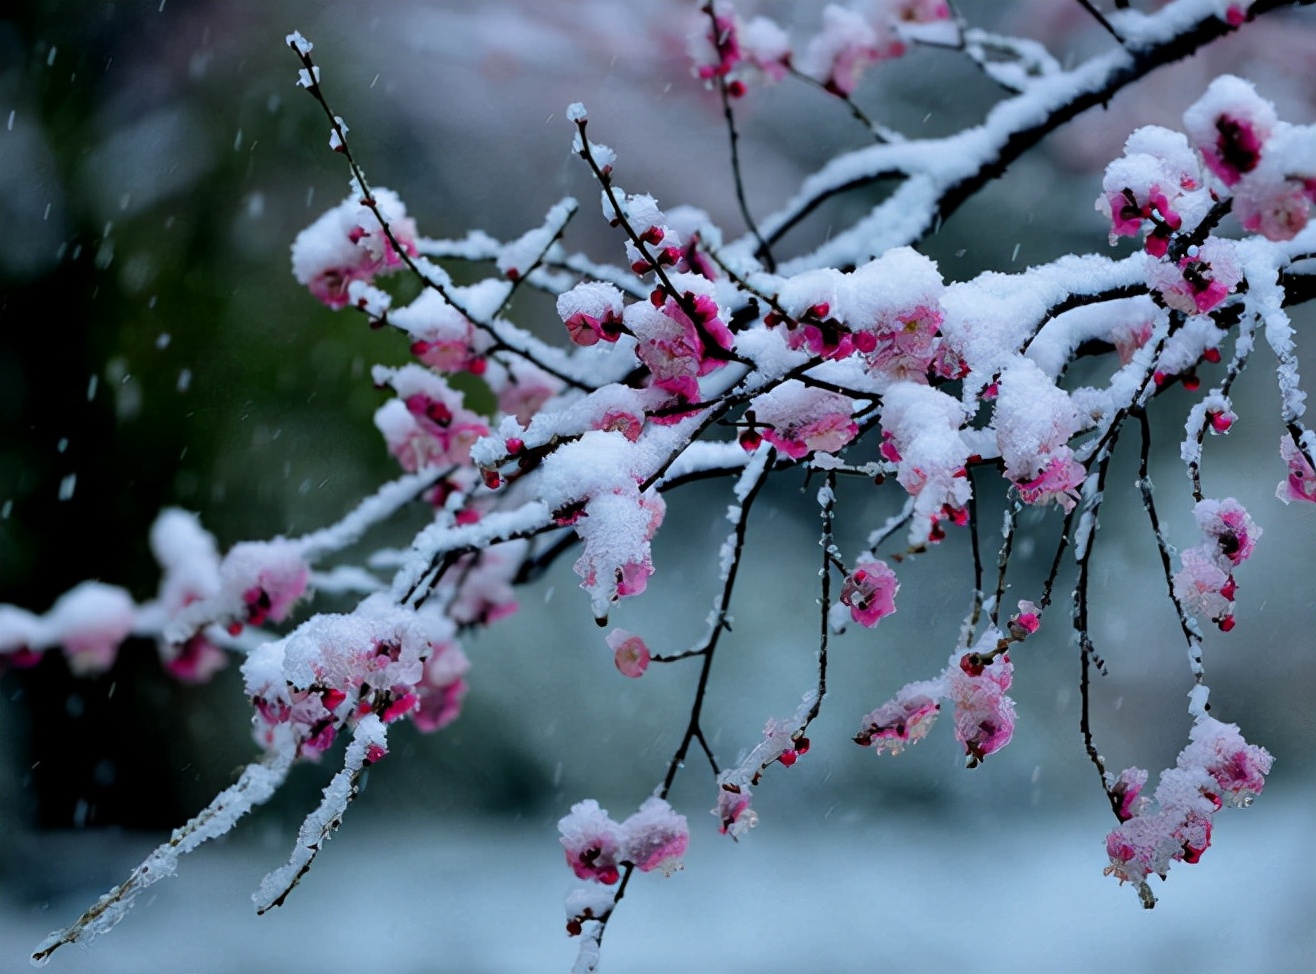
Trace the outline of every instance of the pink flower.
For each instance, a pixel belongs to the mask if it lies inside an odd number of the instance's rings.
[[[1182,568],[1173,576],[1173,594],[1188,612],[1205,616],[1219,622],[1232,616],[1234,587],[1232,577],[1228,570],[1220,565],[1216,545],[1206,544],[1192,547],[1181,552]]]
[[[687,821],[685,817],[674,811],[666,801],[657,797],[650,797],[641,805],[640,809],[622,824],[625,860],[631,862],[642,872],[661,870],[666,876],[682,868],[681,858],[687,849],[689,838]]]
[[[724,771],[718,776],[718,803],[711,813],[719,819],[719,833],[731,835],[733,839],[737,839],[757,824],[757,815],[751,808],[752,791],[749,785],[743,781],[734,780],[732,772]]]
[[[1272,104],[1259,96],[1250,83],[1229,74],[1214,80],[1201,98],[1186,110],[1183,117],[1186,130],[1208,166],[1227,186],[1233,187],[1243,175],[1252,171],[1260,162],[1263,147],[1278,121]]]
[[[1148,777],[1147,771],[1139,768],[1124,769],[1110,790],[1120,802],[1116,813],[1121,822],[1129,821],[1135,815],[1141,806],[1140,795]]]
[[[614,660],[617,668],[625,677],[636,678],[642,676],[650,662],[651,654],[643,639],[619,628],[608,635],[606,641],[609,647],[614,650]]]
[[[197,633],[181,644],[161,643],[159,648],[163,664],[168,671],[181,682],[187,684],[199,684],[208,682],[215,673],[228,665],[227,655],[201,633]]]
[[[851,574],[847,575],[840,596],[841,603],[850,607],[852,619],[870,629],[882,618],[896,612],[894,598],[899,589],[899,582],[895,574],[883,561],[859,563]]]
[[[591,798],[572,806],[571,812],[559,821],[558,826],[567,862],[578,878],[597,881],[609,885],[616,883],[619,878],[618,864],[622,848],[621,827]]]
[[[1214,541],[1218,551],[1228,564],[1235,566],[1248,559],[1254,551],[1256,540],[1263,532],[1252,520],[1241,504],[1233,498],[1227,498],[1221,501],[1206,499],[1195,505],[1194,515],[1198,525],[1207,539]]]
[[[858,431],[858,426],[851,418],[854,406],[849,398],[838,393],[806,386],[797,380],[789,380],[754,401],[753,409],[763,437],[789,457],[799,459],[812,452],[835,452],[852,440]]]
[[[381,227],[378,217],[356,197],[350,197],[337,207],[325,213],[313,224],[298,235],[292,247],[293,274],[298,281],[309,288],[313,295],[331,308],[341,308],[348,303],[348,285],[354,281],[370,282],[376,275],[393,271],[404,265],[403,261]],[[389,226],[394,237],[408,255],[416,255],[416,228],[400,199],[388,189],[376,188],[373,200]]]
[[[1069,447],[1060,447],[1047,462],[1038,476],[1028,481],[1015,483],[1016,488],[1023,503],[1032,505],[1043,504],[1054,500],[1067,512],[1072,510],[1080,498],[1079,489],[1086,476],[1086,469],[1074,459]]]
[[[861,724],[861,731],[853,740],[862,746],[873,747],[878,754],[887,751],[894,755],[925,737],[940,710],[937,700],[943,689],[940,683],[923,681],[909,684],[901,688],[895,697],[864,717]]]
[[[293,606],[306,591],[310,570],[296,544],[280,538],[269,542],[245,542],[234,546],[225,557],[220,568],[225,594],[242,605],[240,622],[258,626],[268,622],[282,622],[290,613]]]
[[[1159,293],[1168,307],[1189,314],[1205,314],[1219,306],[1241,280],[1242,273],[1236,259],[1234,243],[1223,239],[1211,237],[1199,248],[1193,248],[1175,264],[1163,260],[1151,265],[1148,272],[1148,285]]]
[[[975,654],[967,654],[947,670],[947,694],[955,705],[954,719],[957,739],[964,744],[969,766],[974,767],[986,756],[1003,748],[1011,740],[1016,717],[1013,702],[1005,693],[1012,683],[1012,665],[1007,653],[968,667],[964,664],[972,658],[983,659]]]
[[[430,654],[424,665],[423,675],[417,686],[419,705],[412,715],[413,721],[422,732],[431,732],[441,729],[458,718],[467,687],[464,677],[471,664],[456,642],[440,642],[432,646]]]
[[[861,74],[870,65],[883,58],[901,56],[905,47],[884,24],[880,30],[856,12],[830,3],[824,10],[821,31],[810,43],[801,62],[801,70],[822,83],[829,91],[848,97],[857,86]]]
[[[136,608],[126,590],[96,582],[83,582],[59,598],[47,616],[51,630],[64,649],[70,668],[75,675],[88,676],[106,671],[113,665],[120,645],[133,629]]]
[[[591,346],[600,341],[616,342],[622,333],[623,303],[621,292],[614,285],[598,282],[583,282],[558,297],[556,306],[572,341],[581,346]]]
[[[1277,497],[1287,504],[1294,500],[1305,501],[1316,503],[1316,472],[1302,450],[1287,436],[1281,437],[1280,450],[1281,456],[1289,468],[1288,478],[1279,484],[1277,490]]]

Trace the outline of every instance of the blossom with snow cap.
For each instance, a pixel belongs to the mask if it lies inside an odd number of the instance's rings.
[[[1214,817],[1221,807],[1247,805],[1263,788],[1274,758],[1263,748],[1246,743],[1236,726],[1202,715],[1190,732],[1190,742],[1179,754],[1175,767],[1161,773],[1153,802],[1138,798],[1147,773],[1139,769],[1126,769],[1113,787],[1121,798],[1120,824],[1107,835],[1107,850],[1111,862],[1104,872],[1144,888],[1147,877],[1154,874],[1165,877],[1172,862],[1196,863],[1210,844]]]
[[[1212,81],[1204,94],[1184,112],[1183,121],[1189,136],[1210,170],[1228,187],[1233,187],[1260,162],[1264,145],[1278,123],[1273,104],[1258,95],[1251,83],[1232,75],[1224,75]]]
[[[1006,693],[1012,683],[1012,664],[1007,653],[991,658],[973,652],[952,659],[952,664],[947,671],[946,694],[955,704],[954,722],[957,739],[964,745],[969,767],[977,766],[984,757],[998,751],[1011,741],[1016,717],[1013,701]],[[982,643],[994,642],[994,631],[989,630]]]
[[[753,411],[763,437],[789,457],[799,459],[812,452],[834,453],[852,440],[858,432],[858,425],[853,421],[854,403],[850,398],[835,392],[808,386],[797,380],[789,380],[754,400]]]
[[[559,820],[558,827],[567,862],[578,878],[595,881],[608,885],[616,883],[620,875],[618,867],[622,851],[622,835],[620,825],[612,820],[595,799],[587,799],[572,806],[570,814]]]
[[[1192,248],[1176,262],[1165,260],[1154,262],[1148,265],[1147,283],[1162,299],[1167,306],[1190,315],[1205,314],[1217,308],[1233,291],[1243,276],[1236,255],[1236,247],[1232,241],[1211,236],[1201,246]]]
[[[854,10],[830,4],[823,11],[821,30],[808,44],[799,64],[800,70],[821,83],[829,91],[846,98],[854,91],[864,70],[881,59],[897,57],[904,53],[905,47],[886,22],[875,24]]]
[[[1301,448],[1296,445],[1290,437],[1282,436],[1280,443],[1281,457],[1289,468],[1289,474],[1286,480],[1280,482],[1276,491],[1276,496],[1286,504],[1296,500],[1316,503],[1316,471]]]
[[[324,214],[313,224],[299,233],[292,246],[292,265],[295,278],[330,308],[341,308],[348,303],[348,285],[354,281],[370,282],[377,275],[397,270],[404,262],[383,230],[375,214],[355,194]],[[417,252],[415,223],[407,216],[405,206],[396,194],[384,188],[374,188],[373,201],[405,253],[413,257]]]
[[[926,736],[940,710],[939,698],[944,695],[944,681],[917,681],[902,687],[893,698],[866,715],[861,722],[861,729],[854,739],[860,746],[871,747],[879,754],[888,751],[894,756]]]

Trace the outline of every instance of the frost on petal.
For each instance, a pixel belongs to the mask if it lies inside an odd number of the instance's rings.
[[[870,65],[883,58],[899,56],[904,50],[904,46],[886,24],[875,26],[857,12],[830,3],[824,10],[821,30],[810,42],[800,61],[800,69],[838,95],[849,96],[857,86],[862,72]]]
[[[1188,612],[1218,621],[1231,615],[1233,606],[1230,573],[1220,565],[1214,550],[1201,546],[1193,546],[1181,552],[1182,568],[1173,575],[1173,594]]]
[[[1072,454],[1062,448],[1081,427],[1080,417],[1069,395],[1062,389],[1031,360],[1020,357],[1001,373],[993,420],[998,448],[1005,465],[1005,476],[1018,483],[1032,480],[1042,474],[1056,457],[1072,461]]]
[[[633,486],[628,490],[606,491],[588,499],[584,504],[583,515],[576,523],[577,532],[584,542],[584,550],[573,568],[582,580],[581,587],[590,593],[595,619],[606,619],[609,604],[617,598],[642,594],[653,571],[650,542],[665,513],[665,503],[655,490],[643,495]]]
[[[909,531],[910,544],[920,545],[937,538],[938,522],[949,518],[959,525],[966,522],[965,506],[973,493],[967,477],[966,465],[970,451],[960,434],[965,420],[963,408],[959,402],[940,390],[912,381],[896,381],[884,393],[883,430],[888,439],[883,445],[883,457],[897,464],[897,481],[915,500],[914,514]]]
[[[578,878],[597,881],[609,885],[617,882],[619,875],[618,863],[621,857],[623,836],[622,829],[593,799],[587,799],[572,806],[571,813],[559,820],[558,827],[567,862]]]
[[[1079,490],[1086,476],[1086,469],[1074,459],[1068,446],[1061,446],[1035,478],[1015,484],[1020,498],[1028,505],[1039,505],[1054,500],[1067,512],[1072,511],[1080,497]]]
[[[864,355],[870,370],[885,377],[926,382],[927,373],[940,347],[938,335],[944,316],[938,304],[945,287],[936,263],[908,247],[893,249],[857,269],[849,276],[842,311],[854,334],[853,342]]]
[[[849,607],[853,620],[871,629],[882,618],[896,611],[894,599],[899,589],[899,582],[895,574],[883,561],[860,563],[845,579],[840,596],[841,603]]]
[[[666,876],[684,867],[680,861],[688,846],[689,836],[686,818],[673,810],[665,800],[651,796],[641,805],[640,809],[621,825],[624,859],[633,863],[642,873],[660,869]]]
[[[285,539],[277,538],[267,542],[246,542],[233,546],[221,564],[223,596],[230,604],[236,603],[242,607],[236,613],[240,621],[259,626],[267,621],[280,622],[286,618],[294,605],[306,591],[309,569],[296,544]]]
[[[1256,168],[1242,177],[1234,189],[1234,212],[1245,229],[1256,232],[1273,241],[1291,240],[1307,226],[1312,203],[1316,201],[1316,126],[1294,126],[1281,124],[1266,143],[1265,152]]]
[[[1190,732],[1190,744],[1179,754],[1178,765],[1185,768],[1203,768],[1215,783],[1212,794],[1226,805],[1244,806],[1263,791],[1265,780],[1273,764],[1273,757],[1262,747],[1247,744],[1236,725],[1223,723],[1208,716],[1197,722]]]

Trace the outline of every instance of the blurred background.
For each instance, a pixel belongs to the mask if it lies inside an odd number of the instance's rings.
[[[296,233],[346,194],[348,174],[282,40],[294,28],[314,40],[326,90],[371,180],[400,192],[425,236],[520,235],[564,194],[583,201],[567,245],[616,261],[620,242],[597,215],[597,191],[571,149],[566,104],[585,101],[594,138],[615,148],[620,186],[708,210],[731,237],[740,234],[719,104],[690,77],[684,38],[700,14],[690,2],[280,3],[150,2],[4,4],[0,22],[0,601],[42,611],[76,582],[95,577],[149,597],[158,582],[146,530],[163,505],[193,509],[222,543],[308,531],[336,519],[396,470],[369,418],[383,398],[369,383],[369,365],[405,361],[403,340],[321,307],[291,278],[287,249]],[[1273,499],[1282,468],[1271,354],[1262,347],[1236,390],[1236,431],[1206,444],[1206,493],[1240,498],[1266,533],[1241,575],[1237,630],[1206,640],[1213,712],[1276,754],[1275,773],[1256,808],[1223,814],[1202,864],[1176,867],[1151,915],[1101,873],[1109,814],[1078,734],[1077,654],[1060,603],[1015,660],[1020,723],[1012,745],[969,773],[947,726],[896,760],[851,745],[860,718],[909,680],[934,676],[946,662],[970,599],[971,563],[963,533],[903,567],[897,616],[834,642],[831,694],[805,761],[769,775],[754,799],[764,824],[737,846],[715,833],[712,776],[692,765],[672,795],[694,833],[684,874],[634,883],[604,951],[612,970],[855,970],[906,962],[930,969],[1305,970],[1316,950],[1312,855],[1316,516]],[[301,767],[276,800],[194,861],[91,953],[59,952],[52,970],[340,970],[366,962],[387,970],[565,969],[571,956],[558,899],[573,882],[556,845],[555,821],[584,796],[625,818],[660,778],[687,716],[694,670],[656,667],[639,682],[619,678],[567,560],[521,596],[522,613],[465,644],[474,665],[463,719],[431,738],[404,727],[335,841],[284,910],[256,921],[246,895],[285,855],[333,765]],[[0,677],[0,970],[18,970],[45,931],[70,921],[175,826],[205,804],[255,752],[236,665],[201,687],[178,686],[144,642],[127,646],[108,675],[77,680],[59,655]],[[1243,74],[1292,122],[1316,121],[1316,13],[1269,17],[1195,58],[1160,72],[1048,140],[926,242],[949,281],[1107,247],[1095,200],[1102,170],[1137,124],[1171,124],[1219,72]],[[1166,768],[1187,739],[1189,671],[1126,454],[1114,466],[1098,547],[1094,637],[1110,668],[1093,690],[1093,728],[1110,767]],[[704,725],[724,762],[756,743],[766,718],[788,716],[815,678],[816,488],[800,474],[781,478],[757,505],[732,633],[720,649]],[[618,606],[611,620],[671,652],[697,639],[714,595],[728,484],[700,484],[671,497],[649,594]],[[831,155],[865,142],[843,105],[797,83],[753,92],[738,105],[750,211],[764,216]],[[923,50],[870,71],[856,98],[873,117],[912,136],[950,133],[981,117],[997,94],[953,52]],[[969,22],[1034,37],[1071,63],[1111,44],[1076,3],[963,1]],[[1189,491],[1176,448],[1192,397],[1178,389],[1158,399],[1156,483],[1171,539],[1194,543]],[[892,491],[844,483],[837,532],[846,555],[900,503]],[[1060,521],[1041,511],[1017,557],[1011,599],[1035,597]],[[798,253],[869,208],[883,186],[828,203],[785,244]],[[545,303],[525,299],[512,316],[555,342],[561,327]],[[821,4],[754,6],[807,37]],[[1295,310],[1301,350],[1313,361],[1312,309]],[[404,545],[421,514],[369,539]],[[1000,491],[981,483],[983,511],[999,510]]]

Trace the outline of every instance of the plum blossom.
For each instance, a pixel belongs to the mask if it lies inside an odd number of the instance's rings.
[[[383,434],[389,450],[405,470],[413,472],[426,467],[469,463],[472,443],[489,432],[487,425],[479,415],[465,408],[463,394],[451,388],[443,377],[413,363],[397,369],[376,368],[374,374],[377,383],[390,385],[399,397],[384,404],[375,414],[375,424]]]
[[[470,662],[456,641],[431,642],[431,654],[425,661],[422,676],[416,687],[419,703],[411,718],[421,732],[430,732],[439,730],[456,720],[460,714],[462,701],[467,691],[467,685],[464,677],[470,666]]]
[[[909,247],[894,248],[856,269],[849,277],[844,307],[845,316],[853,331],[852,343],[864,355],[870,370],[884,377],[926,382],[928,372],[940,347],[939,330],[944,318],[939,302],[944,289],[943,280],[935,262]]]
[[[1204,715],[1190,730],[1190,743],[1179,754],[1175,767],[1161,772],[1153,803],[1137,797],[1148,775],[1140,769],[1126,769],[1112,788],[1121,800],[1120,824],[1107,836],[1107,851],[1111,861],[1105,873],[1142,886],[1152,873],[1164,879],[1172,862],[1196,863],[1210,844],[1214,816],[1222,807],[1246,805],[1262,791],[1274,758],[1263,748],[1247,744],[1235,726]]]
[[[841,603],[849,607],[853,620],[871,629],[882,618],[896,611],[894,598],[899,589],[899,582],[894,573],[883,561],[869,561],[858,564],[852,572],[846,576],[840,596]]]
[[[1293,239],[1308,223],[1311,205],[1316,202],[1316,126],[1294,126],[1281,123],[1266,143],[1266,151],[1255,168],[1243,176],[1234,188],[1234,212],[1245,229],[1261,234],[1269,240],[1280,241]]]
[[[944,680],[912,682],[901,688],[893,698],[865,716],[861,722],[861,729],[854,739],[860,746],[871,747],[879,754],[888,750],[893,756],[925,737],[940,710],[939,698],[945,694]]]
[[[649,545],[665,514],[665,503],[658,492],[652,490],[642,495],[636,487],[628,490],[605,491],[585,500],[576,528],[584,543],[584,550],[574,566],[575,573],[582,578],[581,586],[590,593],[596,619],[606,619],[608,605],[617,598],[641,594],[645,590],[648,578],[654,571]]]
[[[314,224],[299,233],[292,246],[293,275],[318,299],[333,309],[348,304],[348,285],[354,281],[370,282],[377,275],[392,272],[403,266],[403,261],[381,227],[379,219],[355,194],[322,215]],[[374,188],[373,199],[394,237],[407,255],[416,256],[416,227],[398,196],[387,189]]]
[[[727,93],[734,97],[743,96],[748,82],[762,79],[774,83],[785,77],[791,58],[791,48],[788,35],[776,22],[760,16],[745,24],[728,3],[714,2],[705,5],[706,16],[688,38],[687,48],[695,76],[707,83],[722,77],[727,83]]]
[[[1186,131],[1208,167],[1227,186],[1234,187],[1243,176],[1256,168],[1262,156],[1262,149],[1277,123],[1274,106],[1257,94],[1252,84],[1232,75],[1224,75],[1215,79],[1200,98],[1185,111],[1183,118]]]
[[[460,704],[460,673],[465,671],[460,651],[450,644],[453,624],[435,613],[402,608],[381,593],[370,596],[350,615],[326,614],[314,616],[281,640],[262,645],[248,656],[242,668],[247,693],[257,711],[253,724],[258,743],[270,751],[286,751],[303,758],[315,758],[331,746],[341,728],[354,726],[362,718],[372,713],[386,724],[426,709],[420,723],[434,729],[455,715],[454,707]],[[424,687],[426,662],[436,651],[444,655],[456,654],[434,668],[431,685]],[[427,710],[423,698],[434,691],[449,694],[446,702],[430,701]]]
[[[737,840],[757,824],[757,815],[751,807],[752,791],[749,783],[740,781],[731,771],[723,771],[718,778],[718,797],[717,804],[711,813],[719,819],[719,832]]]
[[[562,319],[573,342],[582,346],[591,346],[600,341],[615,343],[622,333],[622,326],[624,305],[621,292],[613,285],[601,282],[583,282],[558,296],[556,306],[558,314]]]
[[[959,402],[943,392],[920,382],[895,381],[885,392],[882,420],[885,441],[882,450],[884,458],[897,464],[897,481],[915,500],[915,517],[911,522],[909,538],[911,544],[922,544],[939,537],[941,521],[949,519],[958,524],[966,523],[965,507],[971,495],[966,466],[970,452],[960,433],[964,420],[963,408]]]
[[[800,70],[823,84],[826,89],[838,95],[848,97],[855,89],[864,70],[872,64],[884,58],[897,57],[904,53],[905,47],[886,23],[875,25],[857,12],[830,3],[823,11],[821,30],[810,42],[799,64]]]
[[[123,589],[97,582],[83,582],[59,598],[46,617],[51,642],[62,644],[70,668],[75,675],[88,676],[104,672],[113,665],[120,645],[133,629],[135,606],[129,594]]]
[[[484,371],[484,355],[490,344],[489,338],[475,328],[474,324],[433,289],[425,289],[410,304],[389,311],[389,323],[407,333],[412,339],[410,350],[423,364],[439,372]],[[460,297],[471,298],[469,291],[455,289]]]
[[[1233,607],[1237,587],[1232,574],[1234,568],[1250,557],[1262,532],[1239,503],[1231,497],[1220,501],[1206,499],[1195,505],[1194,516],[1205,540],[1181,553],[1182,568],[1173,577],[1173,593],[1188,611],[1209,617],[1226,632],[1234,626]]]
[[[807,386],[797,380],[790,380],[754,400],[753,411],[762,436],[787,456],[798,459],[812,452],[834,453],[852,440],[859,430],[851,417],[855,408],[853,401],[842,394]]]
[[[293,605],[306,593],[309,569],[297,544],[282,538],[276,538],[266,542],[246,542],[233,546],[220,565],[222,596],[229,604],[239,605],[237,628],[243,623],[259,626],[268,622],[281,622],[290,614]]]
[[[1068,446],[1060,446],[1035,478],[1015,483],[1019,497],[1026,505],[1042,505],[1054,500],[1067,512],[1072,511],[1080,497],[1079,489],[1086,477],[1086,468],[1075,460]]]
[[[1167,306],[1190,315],[1205,314],[1217,308],[1233,290],[1242,278],[1242,272],[1237,260],[1235,246],[1232,241],[1211,237],[1199,247],[1190,248],[1188,253],[1176,262],[1165,260],[1148,264],[1147,284],[1159,293]]]
[[[1096,202],[1096,209],[1111,220],[1110,242],[1114,244],[1119,236],[1137,236],[1146,227],[1145,250],[1154,257],[1162,257],[1167,251],[1170,238],[1182,227],[1185,217],[1197,217],[1205,201],[1199,192],[1202,181],[1197,159],[1183,134],[1157,126],[1146,126],[1135,131],[1126,142],[1124,155],[1109,164],[1103,179],[1103,192]]]
[[[645,800],[638,810],[621,825],[624,847],[624,857],[642,872],[660,871],[666,876],[682,868],[681,858],[687,849],[689,838],[687,820],[673,809],[664,799],[654,796]]]
[[[591,798],[572,806],[571,813],[560,820],[558,826],[567,861],[577,877],[610,885],[620,879],[619,865],[629,864],[643,872],[659,870],[668,875],[682,868],[680,859],[688,847],[688,827],[685,817],[674,811],[665,800],[654,796],[646,800],[637,812],[619,825]]]
[[[594,799],[587,799],[572,806],[570,814],[559,820],[558,827],[567,862],[578,878],[597,881],[607,885],[616,883],[620,875],[618,867],[622,854],[623,830]]]
[[[985,756],[996,752],[1008,744],[1012,737],[1016,716],[1013,702],[1006,692],[1012,683],[1012,664],[1007,653],[992,657],[974,652],[953,659],[946,676],[946,695],[955,705],[954,721],[957,739],[964,745],[969,767],[977,766]],[[989,630],[979,645],[996,642],[994,630]]]
[[[614,651],[614,659],[616,667],[623,675],[632,678],[639,678],[647,669],[652,656],[645,642],[641,637],[634,635],[623,629],[616,628],[606,637],[607,645]]]
[[[1289,476],[1277,486],[1276,496],[1286,504],[1296,500],[1316,503],[1316,473],[1303,451],[1287,436],[1282,436],[1280,443],[1280,455],[1289,468]]]

